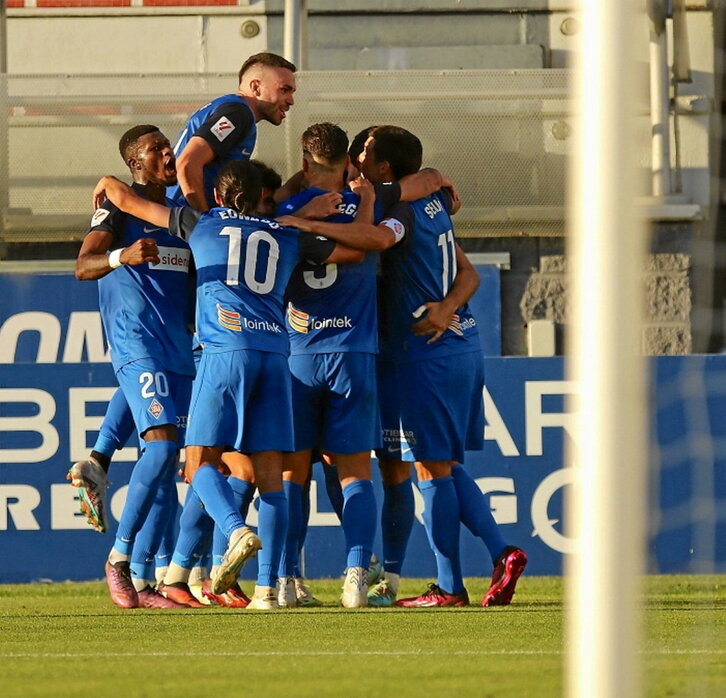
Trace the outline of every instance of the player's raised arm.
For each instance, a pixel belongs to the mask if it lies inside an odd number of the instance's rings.
[[[138,196],[131,187],[112,176],[103,176],[96,186],[93,194],[94,202],[101,198],[106,198],[121,210],[145,221],[164,228],[168,228],[170,219],[170,208]]]
[[[212,162],[217,156],[207,141],[200,137],[193,136],[179,156],[176,163],[179,184],[189,206],[200,211],[207,211],[209,207],[206,196],[204,181],[204,167]]]

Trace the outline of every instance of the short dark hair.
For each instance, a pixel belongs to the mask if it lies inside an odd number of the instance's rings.
[[[250,68],[256,65],[262,65],[275,68],[284,68],[294,73],[297,70],[295,65],[283,57],[270,52],[260,52],[249,57],[242,65],[238,75],[240,83],[244,75]]]
[[[369,135],[374,139],[373,152],[377,162],[387,161],[396,180],[400,179],[404,176],[418,172],[421,167],[422,159],[422,145],[419,139],[412,133],[400,127],[387,125],[376,127]]]
[[[369,126],[358,133],[352,140],[349,147],[348,154],[353,162],[356,163],[360,155],[363,151],[367,140],[372,131],[378,127],[376,126]]]
[[[224,165],[217,176],[215,186],[223,205],[245,214],[249,213],[255,209],[260,198],[262,185],[262,176],[259,169],[253,164],[248,161],[234,160]]]
[[[348,138],[346,132],[338,126],[329,122],[324,122],[311,125],[306,129],[301,138],[303,152],[311,155],[316,162],[321,162],[325,165],[332,165],[339,164],[346,159],[348,148]]]
[[[119,151],[124,161],[127,165],[130,158],[134,156],[138,145],[138,141],[141,137],[150,133],[159,132],[160,130],[157,126],[148,124],[137,125],[128,130],[124,133],[119,141]]]
[[[280,174],[275,170],[262,161],[256,159],[252,159],[248,161],[259,170],[261,175],[261,187],[276,190],[280,188],[282,184],[282,180]]]

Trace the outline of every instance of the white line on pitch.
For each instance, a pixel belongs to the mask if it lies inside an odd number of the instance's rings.
[[[440,654],[441,650],[437,650],[383,651],[294,651],[287,652],[275,651],[202,652],[142,652],[138,653],[126,652],[114,652],[104,653],[100,652],[58,653],[0,653],[1,658],[72,658],[83,657],[92,658],[169,657],[288,657],[357,656],[423,656]],[[490,656],[494,655],[513,656],[552,656],[565,655],[566,651],[510,650],[464,650],[454,651],[446,650],[447,656],[455,655],[464,656]],[[639,654],[648,655],[726,655],[726,650],[679,650],[663,649],[661,650],[643,650]]]

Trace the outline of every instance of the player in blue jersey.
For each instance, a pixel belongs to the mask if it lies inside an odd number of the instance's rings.
[[[239,72],[239,84],[236,92],[218,97],[192,114],[182,130],[174,149],[177,158],[178,184],[170,189],[168,195],[180,205],[187,204],[201,212],[215,206],[213,190],[217,174],[228,161],[249,160],[256,144],[258,122],[264,120],[278,126],[294,103],[296,66],[280,56],[265,51],[247,58]]]
[[[187,302],[190,251],[188,245],[162,226],[149,226],[146,222],[122,212],[110,202],[105,202],[94,214],[76,262],[76,277],[81,280],[98,280],[99,304],[116,376],[133,415],[137,431],[143,442],[142,454],[133,470],[116,537],[105,568],[112,601],[122,608],[145,607],[180,607],[153,591],[153,559],[172,513],[174,475],[179,447],[182,443],[194,369],[190,336],[187,330]],[[168,140],[155,126],[143,125],[130,129],[121,138],[119,149],[132,174],[134,190],[147,201],[166,202],[165,188],[176,180],[175,159]],[[143,525],[150,535],[143,543],[137,539]],[[144,526],[148,518],[155,523]]]
[[[289,342],[284,327],[284,291],[298,259],[335,263],[346,261],[351,253],[329,241],[306,237],[269,219],[248,214],[260,199],[260,174],[252,164],[236,161],[228,163],[219,174],[215,194],[220,206],[203,213],[190,208],[172,209],[138,198],[130,188],[112,177],[105,177],[97,184],[119,207],[158,225],[168,224],[172,231],[189,240],[197,269],[197,331],[204,348],[193,391],[187,437],[185,476],[215,523],[223,529],[230,542],[212,586],[212,593],[221,594],[236,582],[240,566],[261,548],[261,540],[248,528],[236,507],[227,482],[216,467],[226,447],[251,455],[256,484],[260,492],[259,531],[264,546],[260,555],[257,584],[249,608],[266,609],[277,607],[277,571],[287,528],[287,504],[282,485],[282,452],[293,448],[290,374],[287,365]]]
[[[295,268],[286,292],[287,326],[291,348],[289,364],[293,379],[293,409],[295,428],[295,452],[285,456],[284,484],[288,497],[291,524],[280,571],[280,603],[284,606],[296,606],[295,574],[302,523],[302,493],[309,476],[313,448],[326,452],[336,467],[343,491],[342,525],[346,543],[347,570],[341,601],[343,606],[353,608],[367,605],[366,577],[375,533],[376,506],[370,471],[370,451],[381,444],[375,377],[375,356],[377,352],[376,312],[376,255],[361,253],[355,263],[319,265],[303,260]],[[302,135],[303,171],[308,188],[278,206],[278,213],[295,212],[316,197],[328,191],[337,192],[340,199],[336,213],[328,219],[342,223],[354,220],[360,208],[367,208],[367,219],[372,222],[372,199],[363,206],[358,195],[344,187],[348,142],[345,132],[333,123],[311,125]]]
[[[222,606],[244,608],[251,601],[236,581],[227,591],[220,594],[213,594],[211,590],[211,579],[207,576],[206,565],[201,564],[208,551],[209,540],[212,542],[212,576],[216,575],[228,542],[223,532],[214,523],[204,509],[194,490],[190,487],[180,521],[178,538],[161,589],[166,596],[180,602],[188,602],[192,594],[192,582],[199,587],[198,593],[211,602]],[[235,451],[227,451],[222,456],[222,472],[228,475],[227,481],[232,490],[235,503],[243,518],[247,515],[255,490],[253,466],[248,456]],[[275,212],[274,194],[282,182],[278,172],[257,160],[249,160],[260,171],[262,188],[259,202],[255,209],[256,213],[270,218]],[[196,570],[197,580],[191,577]]]
[[[461,466],[465,451],[483,448],[483,412],[482,407],[483,363],[476,324],[466,304],[478,286],[478,276],[455,240],[450,214],[455,206],[444,190],[389,211],[378,227],[356,222],[343,226],[323,222],[281,221],[362,249],[384,249],[382,284],[383,317],[380,380],[384,449],[380,453],[382,472],[389,469],[405,482],[413,460],[426,507],[424,520],[429,540],[437,558],[438,580],[423,595],[396,602],[405,607],[466,606],[469,598],[463,583],[459,554],[459,525],[461,521],[487,545],[494,564],[492,582],[481,605],[507,605],[510,601],[527,560],[524,550],[506,544],[476,483]],[[372,182],[392,182],[419,169],[422,155],[420,140],[404,129],[388,126],[375,128],[368,137],[360,163],[365,177]],[[389,574],[387,544],[384,536],[385,595],[388,602],[394,601],[399,573]],[[411,526],[395,552],[401,562]]]

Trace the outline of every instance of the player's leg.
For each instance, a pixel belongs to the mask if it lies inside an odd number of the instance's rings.
[[[414,501],[411,476],[411,453],[404,434],[401,430],[401,412],[402,386],[399,366],[392,362],[380,359],[377,368],[377,377],[383,441],[382,446],[377,452],[383,486],[384,495],[381,510],[381,529],[383,552],[383,580],[369,589],[368,601],[370,606],[390,606],[395,602],[405,555],[414,520]]]
[[[354,608],[367,605],[368,573],[376,527],[377,511],[371,476],[370,451],[381,446],[381,432],[376,379],[376,356],[360,352],[338,352],[317,355],[320,372],[325,378],[326,388],[323,413],[321,449],[330,456],[337,469],[344,501],[341,520],[346,544],[346,574],[341,601],[344,606]]]
[[[159,590],[168,598],[193,607],[203,604],[197,603],[189,586],[189,580],[192,570],[198,561],[202,557],[210,542],[214,522],[205,510],[199,497],[193,488],[189,486],[179,522],[179,532],[167,571],[162,582],[159,586]]]
[[[400,408],[402,440],[401,446],[402,452],[409,449],[415,460],[420,492],[424,500],[424,524],[437,564],[437,583],[421,596],[397,601],[400,606],[468,605],[468,597],[463,582],[459,552],[460,513],[458,500],[451,472],[452,464],[463,459],[468,420],[461,421],[461,413],[469,410],[469,392],[465,393],[465,406],[461,406],[461,392],[472,383],[459,355],[400,364],[398,368],[402,389]]]
[[[282,470],[283,466],[282,453],[278,451],[259,451],[251,454],[255,470],[255,478],[259,491],[258,530],[263,546],[258,557],[258,573],[254,593],[248,609],[267,610],[278,607],[277,582],[279,567],[287,535],[288,505],[282,483]]]
[[[368,574],[376,528],[377,510],[371,475],[370,450],[351,454],[333,454],[333,460],[336,464],[344,498],[342,522],[346,548],[346,576],[341,597],[341,604],[349,609],[366,606],[368,602]]]
[[[134,419],[123,392],[119,387],[114,394],[108,405],[97,439],[88,458],[74,463],[68,472],[67,477],[73,486],[79,488],[80,508],[93,528],[102,533],[108,531],[108,520],[106,500],[106,492],[108,485],[107,475],[113,453],[122,448],[134,431]]]
[[[291,380],[287,359],[283,355],[265,352],[248,352],[250,365],[255,362],[259,369],[252,378],[252,370],[248,371],[244,408],[241,412],[243,431],[241,451],[250,453],[254,468],[255,480],[259,493],[258,530],[263,546],[258,559],[258,575],[254,593],[248,609],[264,610],[278,607],[276,587],[280,561],[287,536],[288,506],[282,483],[283,462],[282,451],[294,451]]]
[[[415,517],[415,507],[412,480],[410,475],[411,463],[407,461],[379,459],[379,464],[383,487],[383,499],[381,511],[381,527],[383,550],[383,579],[369,589],[368,602],[370,606],[391,606],[396,601],[403,564]]]
[[[235,503],[243,519],[246,520],[249,509],[255,494],[254,474],[252,462],[248,456],[235,451],[225,451],[221,457],[225,468],[229,473],[227,481],[231,489]],[[224,594],[215,595],[211,591],[211,578],[202,583],[202,594],[208,599],[219,605],[238,608],[245,608],[251,600],[242,590],[237,580]],[[228,542],[221,528],[215,526],[212,541],[212,565],[211,576],[217,576]]]
[[[163,480],[157,492],[155,498],[148,515],[136,538],[131,555],[131,574],[134,586],[137,591],[140,607],[149,608],[183,608],[199,605],[196,603],[190,604],[167,598],[154,586],[155,580],[155,552],[160,544],[160,538],[166,531],[172,514],[176,512],[176,490],[174,481]],[[173,503],[171,499],[172,491],[174,495]],[[175,507],[172,512],[172,502]]]
[[[306,450],[283,454],[283,487],[288,505],[288,525],[287,534],[278,572],[278,583],[279,587],[278,604],[282,607],[293,607],[297,605],[297,598],[295,584],[295,573],[299,566],[301,529],[303,524],[303,491],[310,475],[311,465],[311,450]]]
[[[200,498],[207,512],[229,541],[217,574],[212,579],[211,591],[215,594],[222,594],[235,584],[242,565],[260,549],[261,543],[256,534],[246,526],[226,477],[219,472],[218,467],[224,450],[223,446],[203,446],[198,444],[227,444],[240,451],[245,418],[244,413],[247,396],[254,384],[253,378],[259,371],[260,353],[241,351],[218,353],[203,352],[192,394],[186,452],[185,477]]]
[[[320,442],[320,418],[324,385],[320,379],[314,354],[290,355],[288,362],[290,372],[294,441],[294,451],[283,455],[283,486],[288,504],[288,530],[278,573],[278,604],[285,607],[297,605],[298,590],[303,591],[300,569],[300,557],[305,540],[310,509],[310,481],[312,469],[312,450]],[[302,594],[304,601],[315,603],[315,598],[309,594]]]

